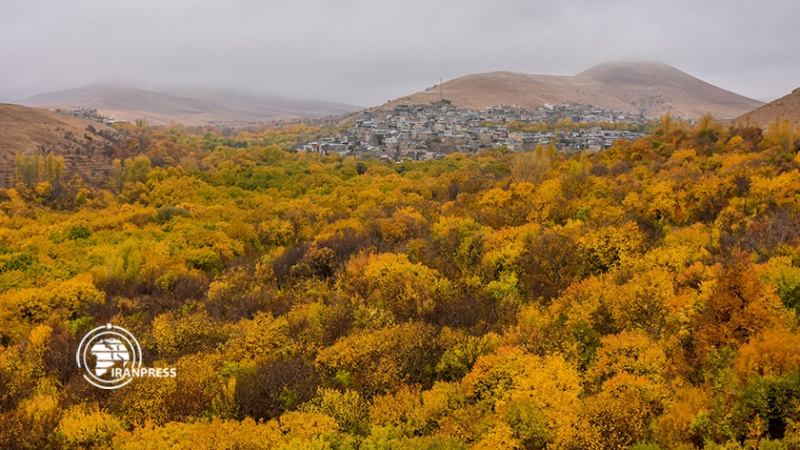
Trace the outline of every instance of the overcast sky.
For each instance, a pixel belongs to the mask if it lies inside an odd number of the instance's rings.
[[[122,82],[149,88],[177,86],[196,87],[226,87],[293,98],[320,99],[370,106],[424,89],[445,80],[472,73],[505,70],[533,73],[573,75],[598,63],[629,60],[663,61],[713,84],[766,102],[782,96],[800,86],[800,3],[796,0],[585,0],[581,1],[497,0],[489,1],[457,0],[429,1],[290,0],[0,0],[0,100],[9,101],[38,93],[75,87],[95,82]]]

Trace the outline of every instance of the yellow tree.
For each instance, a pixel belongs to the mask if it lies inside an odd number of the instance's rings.
[[[500,347],[493,353],[479,359],[469,374],[462,379],[461,387],[467,398],[486,410],[493,410],[505,425],[490,432],[485,438],[495,440],[491,435],[508,427],[512,437],[530,445],[546,445],[550,448],[570,448],[576,433],[577,413],[581,409],[580,392],[580,378],[576,369],[559,356],[540,357],[525,353],[518,348]]]

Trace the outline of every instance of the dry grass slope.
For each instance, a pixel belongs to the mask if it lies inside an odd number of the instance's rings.
[[[441,87],[444,98],[459,106],[480,109],[498,105],[520,105],[533,108],[546,103],[556,104],[573,103],[599,106],[610,109],[637,113],[642,112],[649,117],[657,117],[668,111],[675,116],[695,118],[708,112],[720,118],[734,118],[759,106],[761,102],[722,89],[698,79],[667,65],[658,63],[611,63],[597,66],[574,76],[535,75],[507,72],[497,72],[469,75],[443,83]],[[381,108],[392,108],[400,103],[428,103],[439,99],[440,91],[438,86],[419,93],[401,98],[385,104]]]
[[[66,164],[65,168],[68,176],[77,173],[90,182],[98,182],[106,178],[112,158],[114,145],[113,140],[118,132],[114,129],[92,121],[39,109],[25,107],[18,105],[0,103],[0,186],[9,186],[14,177],[15,159],[16,153],[46,155],[51,154],[64,156]]]
[[[800,87],[791,93],[783,97],[762,106],[744,115],[742,118],[746,120],[748,119],[752,122],[760,125],[765,126],[773,122],[777,119],[784,120],[800,125]]]

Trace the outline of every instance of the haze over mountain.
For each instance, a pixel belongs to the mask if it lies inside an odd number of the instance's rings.
[[[65,180],[73,174],[78,174],[91,183],[103,181],[107,174],[114,156],[115,142],[118,132],[112,128],[93,121],[72,116],[24,106],[0,103],[0,186],[8,186],[13,179],[15,166],[15,158],[18,153],[30,155],[60,155],[65,157]]]
[[[744,115],[743,118],[747,119],[762,126],[766,126],[777,119],[784,120],[800,125],[800,88],[796,88],[792,93],[766,104]]]
[[[469,75],[452,80],[418,93],[389,102],[380,108],[390,108],[400,103],[428,103],[438,100],[441,96],[458,106],[481,109],[497,105],[520,105],[528,107],[536,107],[545,103],[558,104],[572,103],[598,106],[614,110],[637,113],[641,112],[650,117],[658,117],[668,111],[674,116],[696,118],[708,113],[721,118],[734,118],[763,104],[759,101],[716,87],[666,64],[665,63],[612,63],[599,65],[573,76],[537,75],[508,72],[494,72]]]
[[[99,114],[113,119],[130,121],[145,118],[153,125],[165,125],[171,123],[179,123],[187,125],[199,125],[229,123],[250,123],[281,119],[313,118],[356,111],[361,107],[331,102],[281,99],[226,90],[204,89],[183,89],[163,92],[105,84],[93,84],[87,86],[42,94],[22,99],[16,102],[27,106],[74,107],[97,109]]]

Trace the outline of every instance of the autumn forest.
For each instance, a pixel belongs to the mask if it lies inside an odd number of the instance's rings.
[[[241,129],[150,127],[145,123],[116,125],[121,135],[113,167],[105,182],[97,186],[67,175],[63,157],[17,155],[14,186],[0,191],[0,448],[243,449],[800,449],[800,132],[786,121],[759,128],[748,123],[718,123],[709,114],[693,125],[664,116],[649,136],[634,142],[619,140],[606,151],[566,154],[549,145],[517,153],[501,147],[424,162],[386,162],[295,151],[292,147],[328,130],[307,124]],[[145,366],[177,368],[175,378],[139,378],[117,390],[101,390],[87,383],[74,361],[82,335],[108,322],[131,331],[141,343]]]

